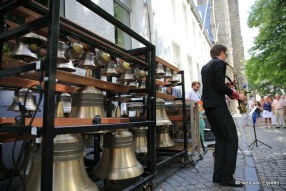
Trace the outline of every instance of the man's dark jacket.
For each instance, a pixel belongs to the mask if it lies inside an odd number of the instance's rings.
[[[203,104],[205,109],[210,108],[216,107],[227,106],[226,103],[225,95],[231,96],[233,92],[232,91],[225,83],[226,66],[226,62],[216,58],[215,58],[211,60],[205,65],[204,65],[201,71],[203,87],[203,91],[202,95],[203,99]]]

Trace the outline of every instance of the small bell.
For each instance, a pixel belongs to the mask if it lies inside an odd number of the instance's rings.
[[[130,66],[131,65],[127,62],[123,62],[123,64],[117,57],[117,65],[116,70],[118,74],[122,74],[122,73],[126,72],[126,71],[131,69]]]
[[[57,57],[57,63],[67,63],[69,62],[69,58],[68,60],[64,55],[65,51],[66,51],[66,47],[67,47],[65,43],[61,41],[58,42]]]
[[[18,38],[19,42],[22,42],[23,44],[27,44],[29,49],[33,52],[39,52],[40,49],[47,46],[47,38],[39,35],[32,32],[30,32]]]
[[[79,65],[78,66],[79,68],[88,69],[93,69],[95,68],[95,64],[94,61],[95,57],[93,53],[89,51],[84,54],[86,55],[84,55],[82,60],[81,60]]]
[[[170,68],[166,68],[166,72],[164,76],[162,77],[165,78],[171,78],[172,76],[172,74]]]
[[[165,72],[163,68],[163,65],[159,63],[157,66],[156,75],[158,79],[162,78],[165,74]]]
[[[62,63],[58,63],[57,65],[57,69],[62,70],[68,72],[75,72],[76,70],[71,60],[68,61],[70,62]]]
[[[33,53],[28,49],[27,45],[20,42],[18,42],[15,47],[13,51],[11,52],[10,57],[17,59],[22,60],[26,62],[37,61],[38,59],[37,55]]]
[[[126,82],[134,81],[132,74],[132,71],[131,70],[127,70],[126,72],[121,74],[120,78],[117,80],[121,81]]]
[[[95,64],[96,68],[100,68],[105,66],[106,65],[107,65],[110,60],[110,55],[108,53],[102,52],[98,49],[95,49],[96,54],[95,55]]]
[[[143,70],[135,70],[134,72],[133,79],[136,80],[140,81],[141,80],[146,77],[146,72]]]
[[[139,88],[143,88],[142,89],[146,88],[145,83],[145,81],[140,81],[139,86]]]
[[[21,88],[18,93],[15,93],[16,97],[18,95],[19,102],[25,107],[27,111],[35,111],[37,106],[36,106],[33,93],[30,89],[28,92],[28,88]],[[19,107],[16,103],[14,98],[12,103],[7,110],[10,111],[20,111]],[[26,98],[26,104],[25,101],[25,96]],[[25,102],[25,106],[24,104]]]
[[[60,118],[64,117],[63,103],[62,102],[60,99],[60,96],[58,95],[57,94],[56,99],[57,99],[55,109],[55,117]]]
[[[109,61],[107,65],[105,65],[103,71],[102,71],[104,75],[109,76],[115,76],[117,75],[115,63],[114,61]]]
[[[177,72],[173,71],[172,78],[170,80],[171,84],[173,87],[177,85],[178,82],[180,82]]]
[[[79,43],[74,42],[70,44],[66,50],[64,54],[67,59],[73,59],[78,57],[78,56],[82,55],[84,51],[83,50],[83,46]]]

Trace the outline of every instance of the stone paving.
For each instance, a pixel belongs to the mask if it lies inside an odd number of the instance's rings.
[[[171,191],[192,190],[196,191],[211,190],[215,191],[226,190],[242,190],[251,191],[266,190],[264,191],[273,190],[286,190],[285,184],[286,178],[285,150],[286,150],[285,144],[286,140],[286,129],[268,129],[257,127],[257,136],[259,140],[264,141],[273,147],[269,148],[263,145],[257,144],[260,146],[254,148],[251,152],[248,145],[254,141],[253,127],[249,126],[243,127],[242,118],[240,117],[235,117],[239,139],[239,147],[236,172],[234,176],[239,180],[244,181],[245,186],[241,188],[225,187],[212,182],[213,160],[212,154],[213,150],[210,148],[204,156],[203,160],[197,162],[196,167],[199,171],[199,174],[194,167],[183,168],[179,161],[171,163],[159,169],[158,177],[155,180],[155,191]]]
[[[262,184],[261,183],[262,190],[266,191],[275,190],[279,191],[286,190],[286,129],[282,128],[267,128],[263,125],[258,124],[256,128],[257,139],[262,142],[270,146],[270,148],[258,142],[258,147],[255,146],[252,151],[253,156],[258,173],[258,176]],[[244,129],[246,133],[248,143],[250,144],[254,139],[254,133],[253,126],[246,126]]]

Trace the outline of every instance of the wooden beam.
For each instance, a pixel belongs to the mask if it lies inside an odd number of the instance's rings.
[[[169,95],[170,94],[165,94],[160,92],[156,92],[156,97],[163,98],[161,99],[171,101],[175,100],[175,96]]]
[[[178,68],[166,61],[161,58],[156,56],[156,62],[161,64],[171,69],[172,70],[177,72],[177,73],[181,70]]]

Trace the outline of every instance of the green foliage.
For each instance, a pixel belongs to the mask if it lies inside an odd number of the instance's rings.
[[[251,49],[251,57],[248,61],[246,65],[246,74],[249,82],[256,89],[261,93],[268,93],[272,90],[285,89],[286,85],[286,0],[257,0],[253,6],[252,6],[250,14],[248,18],[248,23],[249,27],[257,27],[259,30],[259,35],[255,38],[254,45]]]

